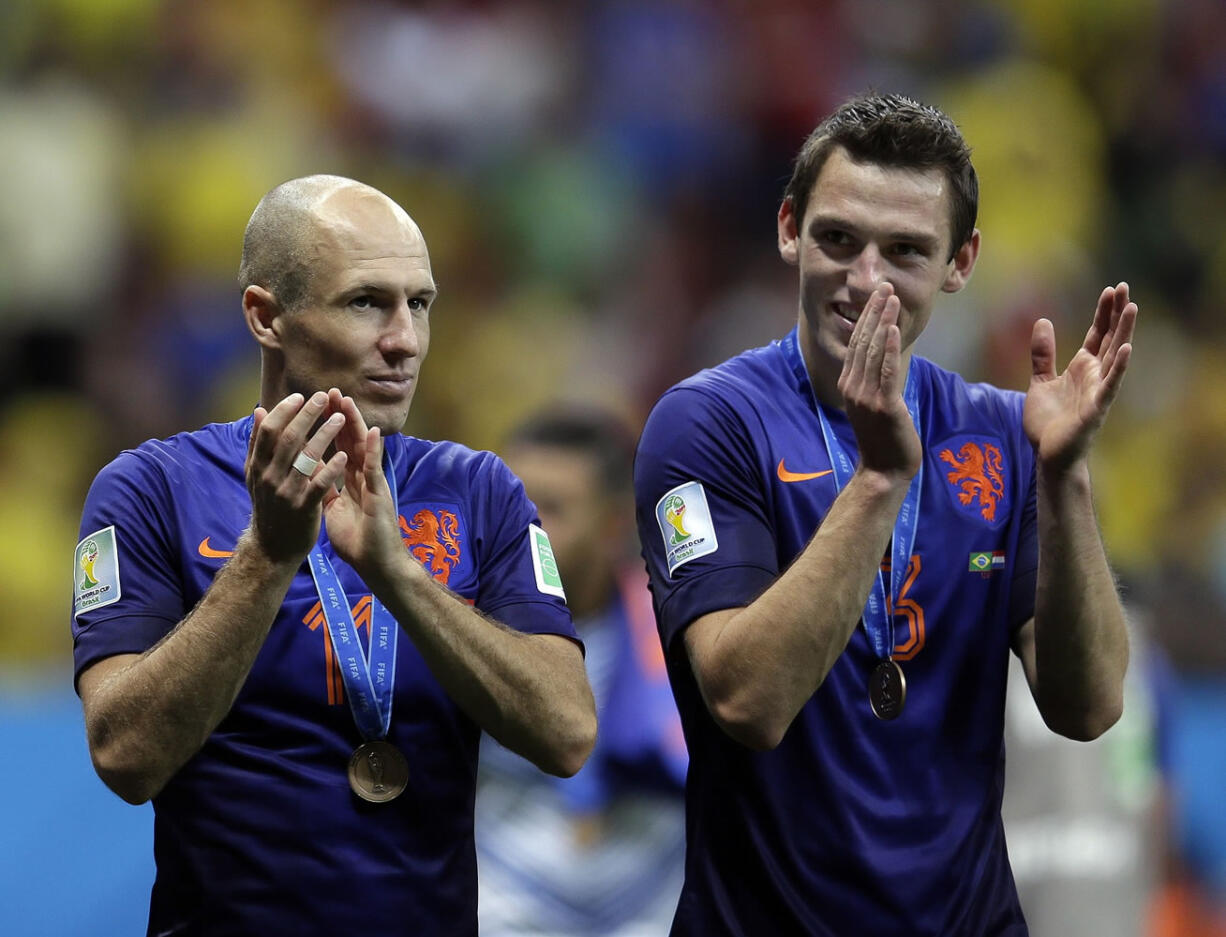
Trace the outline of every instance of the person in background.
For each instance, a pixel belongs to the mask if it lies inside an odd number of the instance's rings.
[[[502,455],[524,485],[550,537],[575,623],[586,649],[586,664],[596,699],[600,727],[595,748],[585,767],[572,779],[549,778],[490,738],[482,746],[476,809],[481,934],[485,936],[585,937],[589,935],[645,936],[665,934],[681,888],[684,841],[683,787],[687,761],[679,721],[668,684],[642,565],[633,554],[631,471],[633,439],[619,418],[603,410],[570,407],[547,410],[524,422],[511,435]]]
[[[260,200],[247,227],[239,273],[244,317],[261,355],[260,401],[253,415],[124,451],[98,474],[87,496],[74,563],[74,657],[90,752],[101,779],[130,803],[154,801],[156,873],[147,933],[191,935],[414,933],[471,937],[478,931],[472,803],[481,730],[555,775],[574,775],[595,743],[595,706],[547,538],[518,482],[496,456],[401,435],[428,348],[430,312],[437,292],[423,235],[402,207],[372,187],[336,176],[311,176],[281,184]]]
[[[1162,879],[1161,859],[1165,842],[1171,672],[1163,651],[1150,640],[1142,609],[1129,608],[1130,663],[1124,686],[1124,712],[1112,730],[1092,742],[1076,742],[1053,733],[1046,727],[1029,691],[1020,659],[1011,658],[1006,700],[1005,736],[1006,760],[1002,813],[1010,863],[1031,937],[1064,937],[1071,934],[1110,934],[1114,937],[1151,937],[1150,918]]]

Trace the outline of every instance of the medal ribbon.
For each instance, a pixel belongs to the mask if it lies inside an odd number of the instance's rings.
[[[334,568],[317,543],[307,558],[325,617],[333,649],[337,658],[355,723],[365,740],[385,738],[389,731],[392,709],[396,652],[399,627],[393,617],[376,597],[372,597],[369,653],[364,652],[348,601]],[[387,476],[393,504],[399,510],[394,466]]]
[[[923,471],[922,462],[920,469],[912,479],[896,519],[892,539],[890,596],[896,602],[906,575],[917,531]],[[803,380],[817,415],[838,491],[842,491],[854,473],[854,466],[831,426],[829,420],[816,396],[798,344],[797,329],[793,328],[783,342],[784,353],[798,380]],[[879,568],[875,582],[869,593],[861,619],[873,649],[880,659],[891,658],[894,644],[892,615],[890,611],[894,606],[888,602],[884,579]],[[922,436],[915,368],[909,366],[903,393],[903,399],[917,432]]]

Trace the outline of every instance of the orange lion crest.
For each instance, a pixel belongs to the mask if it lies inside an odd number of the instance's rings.
[[[984,443],[982,447],[974,442],[966,442],[959,449],[956,457],[949,447],[940,452],[940,459],[955,468],[946,474],[950,484],[960,489],[957,495],[958,501],[963,505],[970,505],[976,498],[982,517],[989,522],[995,521],[998,503],[1004,497],[1004,484],[1002,468],[1003,461],[999,448],[989,443]]]
[[[403,540],[410,553],[425,566],[434,578],[447,585],[452,570],[461,560],[461,544],[459,536],[459,523],[455,514],[445,510],[435,511],[423,508],[415,513],[409,522],[402,515],[399,520]]]

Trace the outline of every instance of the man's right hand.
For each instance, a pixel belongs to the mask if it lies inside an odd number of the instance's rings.
[[[91,755],[99,775],[110,788],[133,804],[155,796],[175,774],[197,752],[231,708],[246,679],[301,562],[318,538],[323,496],[343,474],[347,455],[338,451],[308,475],[293,466],[302,451],[312,460],[324,456],[346,420],[342,413],[329,413],[328,394],[321,392],[304,401],[302,394],[291,394],[271,409],[257,408],[245,464],[246,479],[252,502],[251,520],[232,557],[223,565],[199,601],[163,639],[141,654],[119,654],[102,659],[83,671],[78,679]],[[198,471],[191,477],[209,479],[212,475]]]
[[[901,350],[901,336],[897,322],[902,309],[890,283],[882,283],[871,295],[853,330],[838,384],[848,418],[855,433],[862,469],[909,479],[918,471],[922,458],[921,442],[902,396],[907,373]]]
[[[256,407],[245,467],[246,480],[252,503],[250,528],[257,544],[269,559],[277,562],[301,560],[317,542],[321,518],[321,505],[325,495],[343,476],[347,454],[338,450],[325,462],[321,461],[345,423],[345,416],[337,411],[323,418],[329,407],[329,394],[319,391],[306,400],[298,392],[287,396],[269,411]],[[300,453],[320,463],[309,476],[294,465]]]

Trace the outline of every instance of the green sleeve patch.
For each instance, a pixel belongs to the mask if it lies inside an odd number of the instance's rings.
[[[547,533],[540,526],[533,524],[529,526],[529,544],[538,591],[565,599],[562,581]]]

